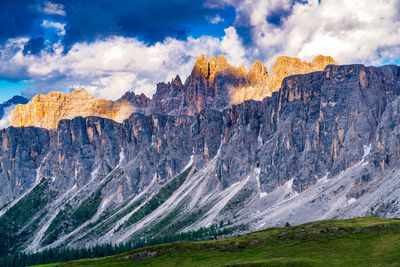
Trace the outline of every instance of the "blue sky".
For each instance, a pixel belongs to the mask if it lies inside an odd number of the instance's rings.
[[[368,65],[399,64],[400,46],[400,0],[245,0],[241,1],[233,0],[151,0],[143,1],[121,0],[1,0],[0,5],[0,103],[19,93],[29,97],[39,93],[60,90],[84,89],[95,95],[115,100],[129,89],[152,96],[157,82],[169,80],[178,73],[184,80],[190,72],[193,64],[199,54],[204,52],[208,57],[223,53],[233,65],[243,65],[248,68],[256,58],[263,61],[269,70],[277,56],[286,55],[308,60],[319,54],[330,55],[341,63],[363,63]]]
[[[0,87],[1,93],[0,98],[0,102],[3,102],[13,97],[13,96],[21,94],[21,92],[27,89],[27,83],[23,81],[15,82],[10,82],[6,80],[0,80]]]

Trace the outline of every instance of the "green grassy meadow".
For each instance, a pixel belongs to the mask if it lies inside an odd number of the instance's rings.
[[[354,219],[318,221],[297,226],[278,228],[271,228],[239,236],[215,240],[196,242],[178,242],[142,248],[118,255],[95,259],[88,259],[42,266],[400,266],[400,220],[368,217]]]

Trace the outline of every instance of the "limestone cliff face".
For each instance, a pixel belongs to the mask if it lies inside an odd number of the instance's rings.
[[[79,116],[83,117],[92,116],[97,116],[114,120],[114,121],[121,122],[128,117],[134,111],[134,107],[129,100],[112,101],[94,97],[88,93],[82,90],[76,90],[70,93],[56,92],[52,92],[46,95],[36,95],[27,105],[17,105],[15,109],[12,112],[10,126],[22,127],[32,126],[49,129],[56,128],[58,123],[62,119],[72,119]]]
[[[322,71],[328,65],[339,65],[339,63],[329,56],[325,56],[319,55],[310,62],[302,61],[297,58],[284,56],[278,57],[271,69],[271,73],[267,73],[266,67],[259,61],[255,62],[246,76],[248,81],[248,86],[233,88],[231,104],[238,104],[251,99],[259,101],[268,96],[271,96],[272,92],[278,91],[284,78],[296,74],[304,74],[317,71]]]

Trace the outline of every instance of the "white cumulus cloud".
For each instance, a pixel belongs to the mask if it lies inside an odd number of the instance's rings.
[[[58,15],[65,16],[66,14],[65,10],[64,9],[64,5],[63,5],[59,3],[45,2],[44,5],[39,6],[38,9],[41,12],[51,15]]]
[[[209,17],[208,19],[209,23],[213,24],[217,24],[224,21],[224,19],[219,16],[221,15],[217,15],[213,17]]]
[[[10,123],[11,119],[11,113],[12,111],[15,107],[15,105],[14,105],[7,107],[3,109],[4,114],[2,118],[0,120],[0,130],[8,127]]]
[[[61,23],[47,20],[43,20],[41,26],[45,28],[51,28],[55,30],[58,35],[65,35],[66,31],[65,30],[65,23]]]
[[[242,64],[248,65],[249,63],[247,59],[246,58],[246,53],[243,47],[242,41],[236,31],[234,27],[230,27],[226,29],[225,30],[225,35],[222,40],[221,45],[222,50],[226,53],[230,63],[236,66],[238,66]]]
[[[184,80],[190,73],[196,59],[202,52],[208,56],[222,54],[226,55],[229,61],[237,65],[248,64],[242,44],[234,28],[226,28],[226,36],[221,39],[213,37],[205,36],[198,38],[189,38],[185,40],[177,40],[169,37],[163,42],[159,42],[153,45],[148,45],[134,38],[114,37],[89,43],[76,43],[67,53],[63,53],[63,48],[60,42],[54,45],[49,49],[44,49],[39,56],[29,55],[24,55],[22,51],[24,45],[28,40],[24,38],[9,40],[0,50],[0,75],[11,77],[20,77],[26,79],[31,79],[32,83],[27,93],[31,96],[37,93],[45,93],[56,90],[84,89],[97,96],[115,100],[128,90],[133,90],[137,93],[144,93],[149,97],[155,93],[156,83],[171,80],[178,74]]]
[[[296,56],[308,60],[319,54],[330,55],[342,63],[355,63],[378,64],[394,59],[399,59],[398,52],[400,45],[400,0],[356,0],[352,1],[346,0],[311,0],[304,2],[298,2],[294,4],[289,0],[246,0],[242,1],[230,0],[225,0],[226,4],[233,4],[237,10],[236,25],[250,29],[254,52],[256,56],[270,64],[280,55]],[[280,26],[269,22],[268,18],[272,15],[286,12],[286,16],[282,16]]]

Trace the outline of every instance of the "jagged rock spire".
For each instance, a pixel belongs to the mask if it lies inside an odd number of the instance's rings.
[[[195,63],[192,71],[192,75],[198,75],[202,77],[207,77],[208,75],[208,61],[207,57],[203,54],[200,54]]]
[[[183,85],[181,79],[179,75],[175,75],[177,76],[172,80],[172,84],[173,83],[178,86],[182,86]]]
[[[266,79],[268,75],[266,66],[260,61],[258,60],[256,60],[253,64],[248,73],[247,74],[247,79],[248,79],[250,83],[253,83],[255,81],[257,81]]]

